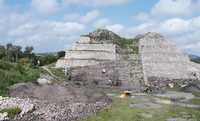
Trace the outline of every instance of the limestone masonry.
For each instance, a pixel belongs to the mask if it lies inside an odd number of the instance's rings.
[[[99,64],[101,62],[109,61],[113,61],[117,59],[116,52],[116,46],[113,44],[90,44],[90,42],[89,40],[87,44],[86,42],[88,41],[84,41],[90,38],[88,37],[89,38],[83,37],[81,37],[79,42],[75,43],[71,50],[66,51],[66,54],[64,60],[59,60],[57,63],[56,67],[65,67],[63,66],[72,67],[82,67],[86,66]]]
[[[60,60],[56,63],[56,68],[63,68],[67,67],[71,69],[71,76],[73,80],[78,81],[78,80],[87,83],[93,83],[106,86],[107,85],[121,85],[122,88],[130,89],[139,89],[143,85],[153,85],[159,86],[166,85],[175,81],[186,80],[199,80],[200,70],[200,66],[197,64],[191,62],[187,54],[185,54],[172,43],[166,40],[164,37],[157,33],[147,33],[143,35],[138,36],[134,39],[130,41],[130,40],[122,38],[108,30],[102,30],[100,29],[96,31],[88,34],[81,37],[79,41],[75,43],[71,49],[67,51],[64,59]],[[128,45],[127,42],[131,42]]]
[[[182,80],[198,80],[199,78],[200,71],[199,69],[199,65],[191,62],[188,55],[184,53],[179,49],[171,42],[167,41],[164,37],[157,33],[147,33],[141,37],[139,41],[139,45],[142,63],[145,82],[156,81],[155,77],[156,78],[159,79],[159,78],[163,80],[161,81]],[[157,83],[159,82],[154,82]]]

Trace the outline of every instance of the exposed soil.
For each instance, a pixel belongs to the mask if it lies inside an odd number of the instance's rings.
[[[91,103],[99,101],[103,101],[104,102],[108,101],[108,99],[105,93],[104,93],[97,88],[80,87],[71,85],[67,85],[67,86],[57,84],[47,85],[40,85],[32,83],[26,83],[28,84],[23,83],[22,84],[18,84],[11,87],[10,90],[10,95],[11,97],[30,98],[41,100],[45,100],[54,103],[60,103],[65,102],[73,103],[78,102],[87,103]]]

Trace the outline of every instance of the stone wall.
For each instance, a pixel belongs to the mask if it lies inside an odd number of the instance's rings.
[[[64,59],[61,59],[57,61],[56,66],[57,68],[72,67],[81,67],[86,66],[99,64],[100,62],[104,62],[117,60],[118,56],[116,53],[116,45],[112,44],[91,44],[87,43],[87,44],[76,43],[72,48],[71,50],[67,50]]]
[[[97,60],[116,60],[116,55],[117,54],[108,52],[104,51],[106,52],[102,51],[86,51],[88,50],[80,51],[76,51],[72,50],[74,51],[67,51],[65,57],[65,59],[70,60],[77,60],[75,59],[80,60],[92,60],[90,59]]]
[[[65,66],[65,60],[63,59],[58,59],[55,66],[57,68],[64,68]]]
[[[71,50],[82,51],[99,51],[106,52],[115,53],[115,51],[116,45],[112,44],[77,44],[73,45],[73,46]]]
[[[139,55],[127,55],[125,56],[130,56],[126,58],[128,59],[123,59],[110,62],[102,62],[99,64],[91,66],[84,67],[72,68],[71,71],[72,80],[74,81],[78,81],[87,85],[92,84],[102,87],[118,86],[119,87],[123,89],[140,90],[143,82],[143,80],[142,65],[139,60]]]

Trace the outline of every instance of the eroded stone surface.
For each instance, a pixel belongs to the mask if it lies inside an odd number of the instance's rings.
[[[195,80],[199,79],[199,77],[200,71],[198,67],[193,65],[188,56],[188,55],[185,54],[179,49],[171,42],[166,40],[164,37],[157,33],[147,33],[140,37],[139,45],[142,58],[143,69],[145,80],[147,83],[153,86],[167,86],[167,84],[172,83],[174,79],[174,83],[178,83],[178,81],[182,81],[179,83],[183,83],[184,79],[187,83],[191,80]]]

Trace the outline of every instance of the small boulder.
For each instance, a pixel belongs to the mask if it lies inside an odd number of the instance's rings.
[[[45,78],[39,78],[37,81],[38,84],[43,85],[51,84],[52,82],[49,80]]]

